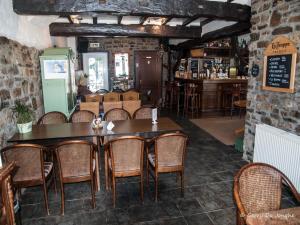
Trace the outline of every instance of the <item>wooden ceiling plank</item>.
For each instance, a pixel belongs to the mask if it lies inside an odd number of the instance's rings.
[[[189,18],[183,22],[182,26],[186,26],[192,22],[199,18],[198,14],[197,16],[192,16],[194,17]],[[199,25],[200,27],[200,24]]]

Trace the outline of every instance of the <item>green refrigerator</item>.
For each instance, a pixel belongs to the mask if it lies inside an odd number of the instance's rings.
[[[69,117],[71,113],[75,110],[76,102],[76,95],[75,74],[72,49],[68,48],[49,48],[44,50],[43,54],[40,57],[41,68],[42,84],[44,105],[44,109],[45,113],[52,111],[58,111],[63,113]]]

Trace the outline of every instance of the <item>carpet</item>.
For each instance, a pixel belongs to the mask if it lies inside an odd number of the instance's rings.
[[[191,119],[191,122],[198,126],[200,128],[204,130],[218,140],[226,145],[234,145],[236,138],[240,136],[240,135],[235,134],[235,130],[244,127],[245,123],[245,118],[238,118],[222,117],[218,117],[216,118],[207,118],[195,119]]]

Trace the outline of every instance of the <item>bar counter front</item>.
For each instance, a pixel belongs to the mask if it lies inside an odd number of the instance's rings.
[[[213,79],[195,79],[175,78],[175,81],[179,82],[182,86],[189,83],[197,85],[199,89],[200,99],[200,111],[205,112],[222,111],[226,107],[230,107],[231,103],[228,101],[232,101],[232,95],[234,91],[234,87],[239,87],[240,94],[246,97],[246,95],[248,80],[239,78],[233,78],[219,79],[221,78]]]

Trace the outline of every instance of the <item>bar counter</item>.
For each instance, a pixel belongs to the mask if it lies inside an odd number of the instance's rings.
[[[241,84],[242,89],[246,91],[247,90],[247,86],[248,80],[246,79],[233,78],[223,79],[193,79],[175,78],[175,81],[177,81],[181,84],[189,83],[193,83],[199,86],[199,89],[201,97],[200,110],[201,112],[205,112],[222,111],[224,107],[223,103],[224,97],[224,90],[229,88],[235,84]]]

